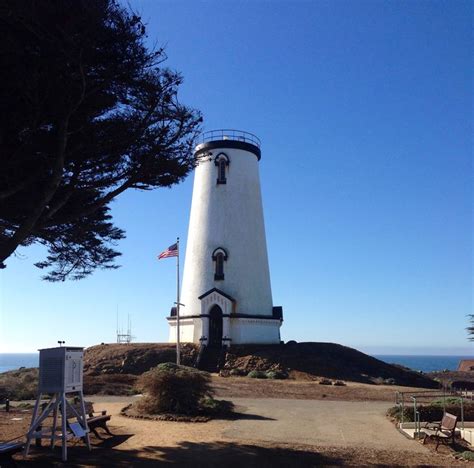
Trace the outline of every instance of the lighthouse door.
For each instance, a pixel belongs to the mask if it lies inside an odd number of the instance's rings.
[[[209,339],[208,343],[210,347],[221,347],[222,343],[223,321],[221,308],[217,305],[214,305],[210,311],[209,316]]]

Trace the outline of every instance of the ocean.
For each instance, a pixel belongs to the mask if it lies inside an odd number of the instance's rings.
[[[474,356],[446,356],[424,355],[374,355],[374,357],[390,364],[399,364],[417,371],[428,372],[447,370],[457,370],[460,360],[467,359],[474,359]]]
[[[0,373],[5,372],[11,370],[19,369],[21,367],[39,367],[39,353],[0,353]]]
[[[428,355],[424,356],[420,355],[373,355],[378,359],[391,364],[399,364],[410,368],[417,371],[427,372],[445,370],[456,370],[461,359],[474,359],[474,356],[438,356]],[[39,353],[26,353],[18,354],[0,353],[0,373],[17,369],[21,367],[38,367]]]

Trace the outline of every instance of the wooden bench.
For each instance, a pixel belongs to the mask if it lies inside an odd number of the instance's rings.
[[[24,448],[24,444],[17,442],[9,442],[7,443],[0,443],[0,467],[2,468],[13,467],[17,466],[15,462],[12,458],[14,454],[21,452]]]
[[[443,417],[441,422],[435,423],[429,423],[421,430],[426,434],[423,440],[424,445],[428,438],[432,438],[437,440],[436,451],[441,441],[448,443],[451,438],[451,444],[454,445],[455,431],[458,417],[449,413],[445,413]]]
[[[101,438],[97,431],[97,428],[102,428],[108,435],[113,435],[107,426],[107,422],[111,419],[111,415],[106,415],[106,411],[102,411],[100,415],[94,416],[94,413],[89,413],[89,418],[87,419],[87,423],[90,431],[91,431],[97,436],[95,437]]]

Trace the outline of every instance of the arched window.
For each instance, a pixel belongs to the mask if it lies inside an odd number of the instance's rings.
[[[226,177],[229,163],[229,159],[227,155],[224,153],[220,153],[216,156],[215,160],[215,164],[217,167],[217,184],[226,184]]]
[[[218,170],[218,183],[226,183],[226,162],[222,157],[219,161]]]
[[[224,279],[224,256],[222,253],[218,253],[216,256],[215,277],[216,280],[219,280]]]
[[[226,262],[228,257],[227,253],[225,249],[219,247],[219,248],[215,249],[212,255],[212,259],[215,264],[215,269],[214,280],[224,280],[224,262]]]

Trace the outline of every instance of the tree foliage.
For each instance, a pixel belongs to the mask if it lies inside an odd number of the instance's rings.
[[[468,316],[469,318],[470,326],[466,328],[468,333],[469,339],[470,341],[474,341],[474,314],[469,314]]]
[[[114,260],[119,254],[113,246],[125,233],[111,223],[110,202],[127,189],[150,190],[159,187],[168,187],[183,180],[194,166],[192,152],[202,119],[199,112],[180,103],[176,94],[183,80],[180,74],[163,66],[166,56],[163,49],[148,50],[146,46],[146,29],[139,16],[112,0],[4,0],[0,5],[0,83],[0,267],[19,247],[37,243],[46,245],[48,257],[36,266],[49,269],[45,279],[56,281],[67,278],[80,279],[98,268],[116,268]]]

